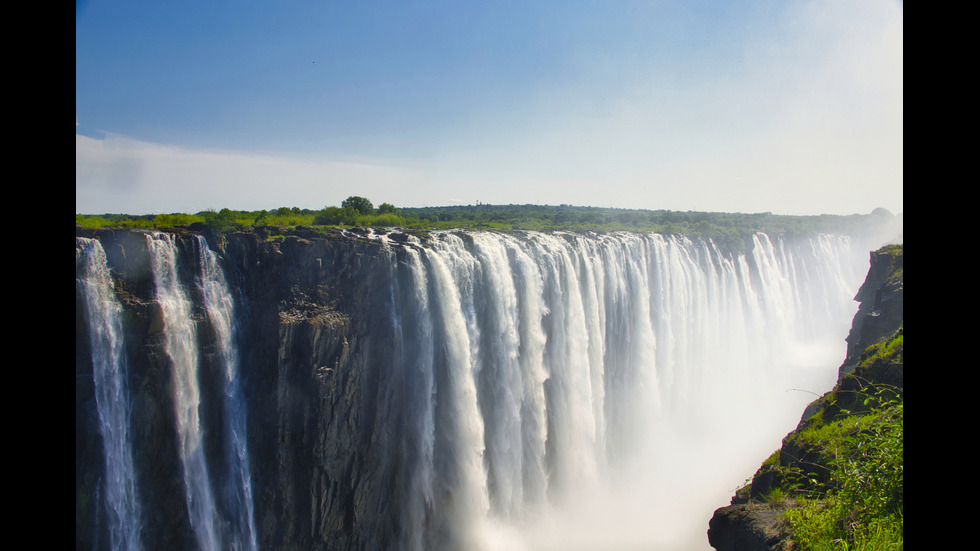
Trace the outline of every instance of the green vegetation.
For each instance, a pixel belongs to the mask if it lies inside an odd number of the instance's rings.
[[[90,215],[76,214],[76,226],[87,228],[123,228],[168,229],[184,226],[194,229],[221,233],[236,229],[264,228],[268,236],[282,235],[299,226],[358,227],[398,227],[416,231],[462,229],[466,230],[609,231],[627,230],[706,237],[725,244],[744,244],[754,232],[787,233],[822,231],[849,233],[865,223],[870,215],[848,215],[789,216],[766,213],[712,213],[706,212],[601,208],[595,207],[524,205],[485,205],[409,208],[397,208],[389,203],[381,203],[376,209],[368,198],[351,195],[338,206],[327,206],[319,210],[281,207],[277,209],[256,211],[212,210],[191,214],[134,215],[114,214]]]
[[[76,214],[76,226],[86,228],[116,228],[167,229],[182,226],[188,226],[196,222],[201,222],[205,219],[200,215],[194,215],[175,213],[173,214],[143,215],[109,214],[97,215],[86,215]]]
[[[790,529],[793,549],[816,550],[878,550],[903,548],[904,414],[903,387],[881,382],[882,372],[903,362],[903,327],[889,338],[868,348],[862,356],[853,372],[844,377],[836,389],[821,398],[819,411],[804,422],[800,429],[786,437],[781,449],[767,459],[752,481],[752,493],[771,504],[786,505],[786,498],[793,500],[783,516]]]
[[[787,510],[786,517],[792,529],[792,539],[805,549],[900,549],[903,544],[903,461],[904,405],[900,399],[864,415],[854,415],[813,430],[805,436],[820,453],[830,471],[830,480],[820,484],[815,477],[810,485],[802,484],[794,490],[807,494],[803,506]]]
[[[849,231],[867,219],[864,215],[838,216],[831,215],[809,216],[785,216],[768,213],[722,213],[658,210],[622,209],[593,207],[530,205],[482,205],[400,209],[405,216],[416,216],[423,225],[436,229],[462,228],[467,229],[599,231],[647,231],[708,237],[720,242],[739,241],[759,230],[775,233],[804,232],[816,230],[827,231]]]
[[[235,211],[228,209],[202,211],[195,214],[174,213],[170,214],[146,215],[111,214],[94,215],[76,214],[76,226],[86,228],[128,228],[151,229],[170,229],[178,227],[189,227],[195,224],[202,224],[215,229],[229,230],[235,228],[246,228],[258,226],[293,227],[312,224],[314,215],[313,211],[303,210],[296,208],[282,207],[271,211]]]

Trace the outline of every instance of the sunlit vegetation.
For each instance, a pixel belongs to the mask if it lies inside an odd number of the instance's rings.
[[[903,545],[904,463],[904,401],[900,398],[894,398],[873,408],[869,413],[849,415],[800,435],[809,440],[809,445],[821,453],[828,476],[826,482],[804,472],[803,466],[794,467],[800,472],[796,477],[787,477],[787,492],[792,491],[805,496],[800,507],[791,508],[784,514],[792,529],[793,539],[802,549],[901,549]],[[814,462],[809,467],[814,470],[819,463]]]
[[[171,214],[143,215],[110,214],[94,215],[76,214],[76,226],[87,228],[133,228],[150,229],[155,228],[168,229],[180,226],[188,226],[193,223],[204,221],[200,215],[175,213]]]
[[[567,205],[486,205],[398,208],[387,202],[375,207],[368,198],[351,195],[339,205],[316,210],[287,207],[261,211],[211,210],[190,214],[129,215],[119,214],[86,215],[76,214],[76,226],[88,228],[154,228],[167,229],[181,226],[221,233],[233,230],[264,228],[267,235],[278,235],[300,226],[402,228],[413,230],[463,230],[612,231],[638,231],[706,237],[723,243],[741,243],[754,232],[785,233],[818,231],[849,232],[864,223],[870,215],[837,215],[793,216],[768,213],[732,213],[580,207]]]
[[[782,448],[765,461],[753,481],[766,480],[761,497],[770,504],[784,506],[790,502],[782,516],[788,525],[793,549],[814,550],[873,550],[902,549],[904,545],[904,395],[902,387],[866,379],[872,368],[903,363],[903,327],[895,334],[867,349],[853,372],[845,377],[835,390],[822,398],[822,410],[806,420],[805,425],[787,437]]]

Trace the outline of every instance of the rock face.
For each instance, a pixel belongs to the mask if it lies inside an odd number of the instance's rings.
[[[241,372],[245,374],[249,448],[253,456],[252,487],[256,502],[266,503],[255,519],[260,548],[305,550],[331,548],[383,548],[390,526],[354,531],[349,527],[396,517],[375,514],[389,492],[370,476],[352,477],[378,459],[366,456],[370,441],[352,441],[352,434],[381,438],[384,433],[344,430],[348,426],[372,425],[386,398],[378,383],[383,376],[373,366],[387,364],[366,360],[388,349],[374,341],[385,336],[375,328],[368,331],[377,302],[384,298],[386,272],[375,265],[378,243],[335,236],[311,240],[293,235],[280,242],[262,240],[252,233],[235,233],[215,244],[244,299],[239,331],[247,347],[242,347]],[[187,507],[177,449],[180,445],[174,419],[173,388],[159,309],[153,297],[153,283],[145,234],[129,231],[79,231],[79,237],[97,237],[104,248],[123,309],[132,421],[138,489],[142,498],[143,540],[160,549],[194,549],[186,514],[171,514]],[[110,537],[100,495],[104,490],[103,457],[93,379],[92,357],[82,301],[76,292],[76,548],[108,549]],[[221,386],[202,383],[222,377],[215,355],[215,340],[198,298],[194,298],[194,314],[201,351],[201,396],[205,454],[220,465],[222,412],[220,397],[206,395]],[[186,234],[175,239],[183,265],[195,264],[193,237]],[[179,274],[186,287],[195,288],[192,273]],[[220,478],[228,473],[214,472],[211,477]],[[355,319],[344,312],[359,312]]]
[[[885,247],[877,251],[871,253],[869,271],[866,279],[854,299],[861,304],[847,339],[848,346],[847,357],[840,369],[840,377],[851,372],[861,354],[870,346],[893,333],[903,323],[903,254],[895,252],[893,248]]]
[[[744,551],[780,549],[779,543],[785,536],[785,530],[782,524],[778,522],[777,514],[779,510],[767,504],[753,503],[735,503],[731,506],[717,510],[710,522],[708,535],[710,544],[719,551]]]
[[[370,489],[357,488],[352,493],[341,484],[356,478],[350,475],[363,459],[362,443],[350,441],[351,432],[340,429],[346,424],[359,426],[370,413],[372,381],[378,376],[365,365],[353,365],[348,359],[365,357],[359,350],[372,344],[363,340],[367,327],[353,325],[350,317],[341,312],[376,312],[373,289],[385,288],[372,278],[379,271],[368,265],[373,257],[364,250],[371,245],[362,241],[288,238],[280,244],[259,241],[251,234],[233,234],[224,247],[225,255],[239,272],[244,296],[250,297],[244,341],[260,345],[248,347],[252,355],[242,361],[254,378],[248,386],[255,394],[247,397],[251,449],[256,450],[255,464],[267,466],[253,473],[256,500],[270,504],[256,520],[264,548],[279,548],[285,541],[294,549],[318,549],[322,542],[352,537],[347,523],[334,526],[325,524],[325,518],[340,518],[353,523],[357,498]],[[259,442],[280,442],[278,446],[261,446]],[[333,295],[339,290],[349,290],[346,296]],[[362,325],[371,315],[356,318]]]
[[[828,395],[835,393],[843,396],[856,395],[860,385],[855,377],[844,377],[854,372],[865,349],[898,332],[903,324],[903,247],[885,247],[871,253],[869,273],[854,299],[861,303],[847,338],[847,357],[840,367],[838,384]],[[732,498],[730,505],[716,510],[709,522],[708,537],[710,545],[719,551],[773,551],[792,548],[787,546],[789,534],[787,525],[779,520],[779,515],[792,505],[790,501],[786,503],[769,503],[762,499],[776,483],[771,472],[764,466],[753,476],[751,484],[739,490]],[[832,409],[842,407],[840,403],[831,404],[821,398],[807,407],[796,430],[784,439],[778,457],[794,458],[800,464],[816,463],[818,459],[810,456],[810,450],[801,448],[792,434],[806,427],[807,420],[819,413],[830,415]],[[889,385],[900,389],[904,387],[903,364],[892,362],[876,362],[859,372],[861,381]]]

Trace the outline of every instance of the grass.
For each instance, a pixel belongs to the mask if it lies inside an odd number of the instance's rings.
[[[810,489],[813,495],[821,495],[820,499],[805,499],[800,507],[788,509],[784,515],[791,528],[793,541],[801,550],[903,549],[904,403],[899,400],[882,409],[855,416],[801,432],[799,438],[820,447],[831,473],[828,481]]]
[[[818,414],[809,419],[804,427],[787,437],[783,449],[803,450],[806,459],[780,457],[776,461],[768,460],[768,469],[779,472],[779,486],[781,492],[794,492],[803,497],[802,505],[785,511],[785,520],[790,524],[794,549],[813,550],[880,550],[903,549],[904,459],[904,402],[902,389],[880,384],[867,384],[847,399],[848,404],[858,404],[852,409],[838,409],[833,416]],[[903,328],[891,337],[868,349],[860,362],[867,364],[902,361]],[[825,476],[809,476],[822,468]],[[827,403],[835,404],[839,397],[830,396]]]

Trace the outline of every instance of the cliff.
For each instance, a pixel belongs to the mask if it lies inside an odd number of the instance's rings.
[[[518,533],[536,511],[615,474],[613,460],[657,449],[682,450],[684,436],[724,411],[726,443],[770,420],[784,404],[765,400],[799,374],[779,369],[800,334],[820,342],[841,332],[851,315],[866,250],[837,235],[752,236],[750,252],[679,235],[458,232],[429,236],[299,228],[284,236],[256,231],[221,234],[76,229],[76,548],[91,549],[243,550],[478,549],[500,525]],[[703,541],[703,517],[713,502],[688,517],[683,532]],[[613,526],[602,526],[604,543],[628,532]],[[661,432],[639,431],[653,411]],[[700,477],[694,468],[671,477]],[[747,391],[759,398],[745,407]],[[649,499],[670,500],[665,491]]]
[[[369,328],[385,295],[387,271],[376,264],[378,243],[337,234],[307,239],[296,234],[281,241],[264,240],[254,233],[232,233],[216,243],[243,304],[238,329],[245,346],[240,357],[252,465],[252,489],[256,502],[264,503],[256,519],[261,548],[305,550],[331,548],[385,548],[384,535],[396,532],[393,526],[375,526],[398,516],[376,514],[386,507],[392,492],[364,471],[383,460],[370,456],[391,428],[381,426],[386,400],[377,356],[390,349],[374,341],[385,333]],[[188,514],[173,514],[187,508],[177,449],[180,445],[173,415],[173,388],[162,329],[161,313],[154,297],[145,233],[126,231],[79,231],[78,236],[100,239],[123,307],[134,448],[139,492],[153,498],[143,500],[143,539],[160,549],[193,549]],[[92,357],[82,301],[76,292],[76,548],[94,549],[108,544],[107,514],[99,499],[104,460],[93,386]],[[221,464],[220,427],[228,414],[219,407],[218,384],[207,384],[222,377],[213,335],[199,300],[195,299],[193,316],[202,352],[200,371],[205,454],[216,464]],[[185,234],[175,240],[183,265],[195,265],[193,235]],[[192,273],[178,274],[188,288],[195,288]],[[228,477],[230,473],[214,472],[214,478]],[[350,530],[353,523],[370,529]]]
[[[708,539],[711,546],[720,551],[770,551],[802,548],[788,516],[796,519],[812,517],[815,510],[827,510],[831,503],[843,508],[844,500],[836,495],[851,484],[871,486],[871,482],[849,481],[843,478],[853,473],[843,471],[841,457],[848,456],[853,472],[860,472],[862,459],[850,448],[858,439],[883,435],[898,444],[897,460],[892,456],[889,472],[876,472],[874,477],[896,477],[885,500],[901,519],[902,500],[901,431],[904,387],[903,334],[903,245],[885,246],[871,253],[869,272],[855,298],[860,305],[847,338],[847,355],[839,370],[838,384],[833,389],[807,407],[797,428],[784,438],[781,448],[768,458],[747,484],[734,495],[729,506],[717,509],[709,522]],[[852,510],[851,533],[844,529],[832,534],[845,542],[864,521]],[[856,503],[856,508],[870,509],[870,504]],[[899,519],[896,537],[901,541],[901,523]],[[881,444],[865,438],[864,443]]]

